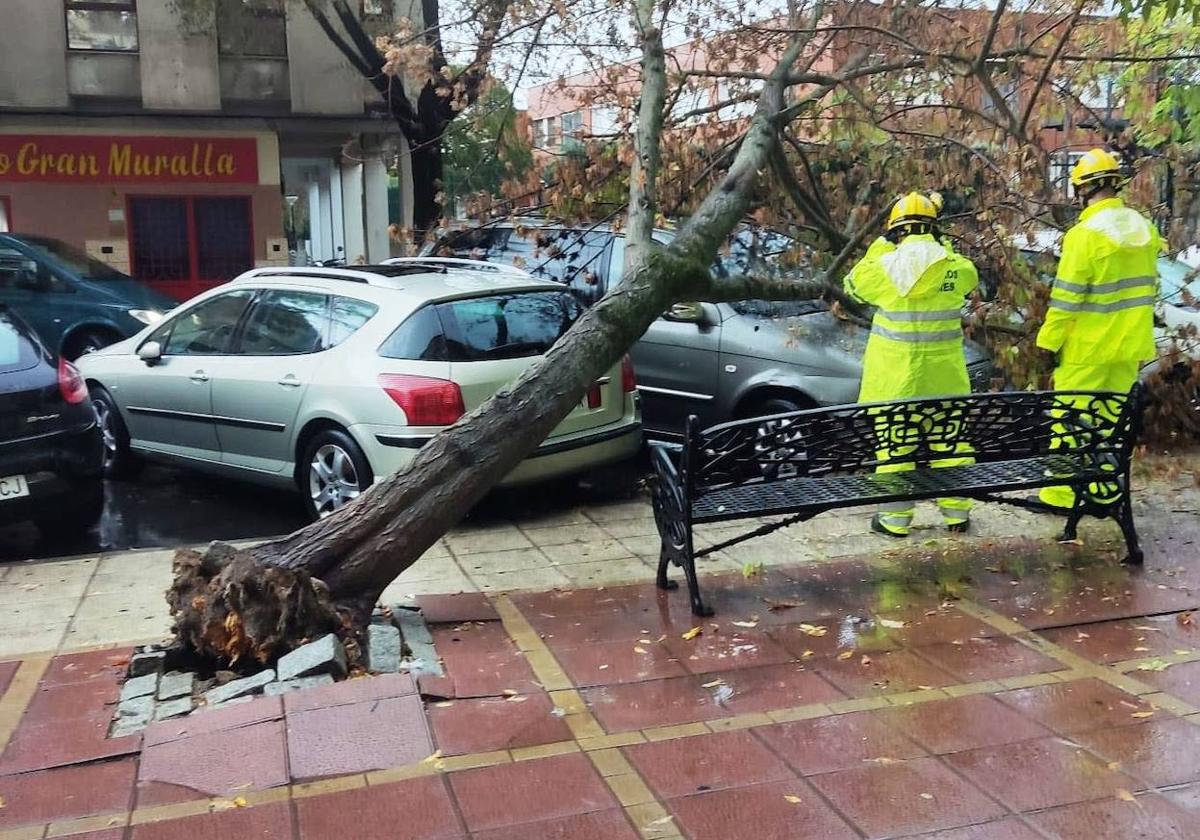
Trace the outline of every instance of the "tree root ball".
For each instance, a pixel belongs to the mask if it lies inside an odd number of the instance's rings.
[[[173,563],[174,581],[167,594],[176,639],[199,657],[245,667],[270,663],[282,655],[316,637],[332,632],[344,637],[353,636],[352,623],[337,610],[323,583],[303,571],[265,565],[227,544],[214,542],[203,553],[188,549],[177,550]],[[348,645],[348,652],[358,646]]]

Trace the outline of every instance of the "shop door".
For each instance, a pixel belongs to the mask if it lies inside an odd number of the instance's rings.
[[[181,301],[232,278],[253,266],[253,253],[250,199],[246,197],[134,197],[129,200],[131,270],[136,278]]]

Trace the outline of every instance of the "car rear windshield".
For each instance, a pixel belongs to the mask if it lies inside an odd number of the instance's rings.
[[[30,339],[23,328],[16,325],[9,313],[0,309],[0,375],[28,369],[35,366],[42,352]]]
[[[379,355],[389,358],[458,362],[484,361],[530,357],[545,353],[570,327],[581,314],[582,308],[574,296],[566,292],[548,291],[491,295],[427,305],[404,321],[381,346]]]

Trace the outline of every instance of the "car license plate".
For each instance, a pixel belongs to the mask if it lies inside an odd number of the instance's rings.
[[[8,499],[29,496],[29,490],[25,475],[11,475],[13,476],[0,477],[0,501]]]

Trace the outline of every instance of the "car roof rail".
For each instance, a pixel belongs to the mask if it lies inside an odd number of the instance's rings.
[[[411,264],[397,265],[385,263],[377,265],[365,265],[352,268],[308,266],[280,266],[252,268],[229,281],[234,283],[269,278],[309,278],[373,284],[385,279],[391,279],[408,275],[434,273],[445,273],[447,267],[433,264]]]
[[[425,266],[434,270],[452,268],[479,271],[496,274],[506,274],[521,277],[533,277],[530,273],[509,264],[487,262],[478,260],[463,258],[428,256],[430,257],[396,257],[384,261],[383,265],[402,265]]]

